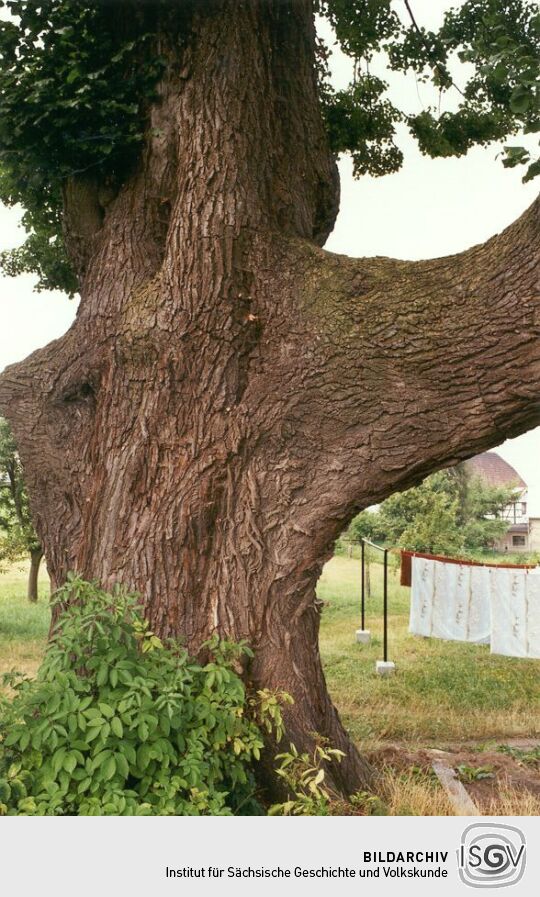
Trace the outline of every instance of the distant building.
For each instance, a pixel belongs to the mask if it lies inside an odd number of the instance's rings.
[[[529,550],[532,552],[536,552],[540,553],[540,518],[536,517],[529,517]]]
[[[487,485],[495,487],[513,487],[514,492],[513,499],[506,507],[503,512],[502,517],[508,521],[508,532],[495,543],[494,548],[500,551],[521,551],[526,552],[540,549],[540,518],[530,518],[528,512],[528,496],[527,485],[515,469],[495,452],[485,452],[467,461],[466,466],[470,474],[478,477]]]

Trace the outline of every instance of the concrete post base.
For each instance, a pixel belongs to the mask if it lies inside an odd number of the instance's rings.
[[[356,632],[356,642],[362,644],[369,644],[371,640],[371,634],[370,630],[366,630],[358,629]]]
[[[389,676],[395,674],[395,663],[391,661],[386,661],[380,660],[376,662],[376,673],[381,676]]]

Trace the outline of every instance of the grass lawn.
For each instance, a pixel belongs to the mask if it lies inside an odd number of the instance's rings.
[[[44,564],[41,569],[39,583],[39,601],[35,604],[29,603],[26,598],[26,584],[29,564],[21,563],[12,566],[9,571],[0,574],[0,674],[13,669],[31,674],[35,673],[41,661],[48,632],[50,616],[48,604],[49,588],[47,573]]]
[[[472,742],[467,751],[488,751],[511,738],[532,738],[540,736],[540,662],[490,655],[488,647],[420,638],[408,634],[409,589],[399,586],[399,569],[389,570],[389,658],[397,663],[395,676],[383,679],[375,674],[375,661],[382,658],[382,565],[375,563],[371,566],[372,597],[368,600],[366,626],[372,631],[372,644],[364,647],[355,643],[355,631],[360,625],[360,560],[336,555],[326,566],[318,586],[318,595],[324,602],[320,640],[321,651],[330,692],[343,720],[362,752],[371,752],[375,763],[383,770],[380,788],[389,815],[454,815],[446,795],[429,769],[418,769],[416,756],[422,757],[422,749],[452,746]],[[42,657],[49,627],[48,582],[45,569],[40,576],[40,601],[33,606],[26,601],[26,565],[21,564],[0,575],[0,673],[14,669],[34,674]],[[505,782],[504,776],[497,780],[497,793],[492,803],[484,802],[481,812],[491,815],[537,815],[540,811],[540,781],[537,796]],[[386,750],[396,750],[409,757],[405,768],[383,758]],[[469,754],[468,764],[481,767],[486,760],[496,761],[500,754]]]
[[[387,679],[375,675],[375,661],[382,658],[382,565],[372,564],[372,597],[367,603],[367,626],[372,632],[372,645],[362,646],[355,643],[355,630],[360,624],[360,561],[336,555],[326,566],[318,586],[319,597],[325,602],[322,618],[320,645],[328,683],[333,698],[355,740],[365,749],[377,748],[383,741],[439,746],[452,741],[508,738],[540,735],[540,661],[515,659],[489,654],[489,647],[419,638],[408,633],[409,589],[399,586],[399,570],[389,570],[389,658],[396,663],[396,675]],[[25,600],[27,564],[18,564],[0,576],[0,672],[15,668],[33,674],[42,656],[49,625],[48,582],[45,567],[40,574],[40,601],[33,606]]]

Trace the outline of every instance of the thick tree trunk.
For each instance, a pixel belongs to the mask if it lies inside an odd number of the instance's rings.
[[[30,555],[30,566],[27,589],[27,597],[30,602],[34,603],[38,601],[38,581],[39,571],[44,552],[41,547],[31,550]]]
[[[153,130],[139,167],[105,208],[99,185],[79,181],[66,185],[66,237],[81,276],[81,305],[76,322],[67,335],[0,377],[0,404],[16,433],[39,531],[54,586],[72,569],[107,586],[120,581],[142,593],[149,619],[158,634],[183,636],[194,652],[211,633],[251,642],[256,656],[246,675],[256,685],[287,690],[297,702],[287,715],[289,737],[305,749],[317,731],[347,753],[335,783],[346,793],[365,783],[370,772],[349,741],[327,693],[318,650],[319,611],[314,587],[337,536],[356,511],[429,474],[540,422],[538,206],[502,236],[459,257],[415,264],[384,259],[349,260],[318,249],[332,227],[337,207],[337,182],[318,108],[313,70],[314,34],[309,0],[237,2],[195,4],[189,41],[182,51],[163,41],[172,63],[152,115]]]

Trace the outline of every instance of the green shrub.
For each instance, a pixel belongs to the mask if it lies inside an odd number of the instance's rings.
[[[281,761],[275,772],[284,786],[286,801],[269,806],[268,815],[273,816],[349,816],[388,815],[388,809],[380,797],[373,793],[365,791],[359,791],[350,795],[346,798],[334,790],[328,782],[326,774],[332,766],[340,763],[345,755],[342,751],[331,747],[327,739],[313,733],[314,737],[314,747],[311,753],[299,753],[294,744],[290,744],[290,750],[277,755],[276,760]]]
[[[0,705],[0,815],[230,815],[241,810],[243,814],[263,812],[254,799],[253,765],[258,761],[263,744],[261,728],[272,731],[279,740],[282,734],[280,696],[263,690],[250,698],[235,668],[242,655],[250,655],[249,648],[214,639],[206,645],[211,659],[204,666],[192,659],[181,645],[171,640],[164,644],[150,631],[133,596],[118,588],[109,594],[73,575],[56,597],[60,612],[55,631],[35,681],[11,675],[8,680],[16,695]]]
[[[336,798],[326,786],[326,772],[325,767],[333,761],[339,763],[345,755],[342,751],[330,747],[326,739],[317,736],[312,753],[299,753],[294,744],[290,744],[290,750],[275,756],[281,762],[276,772],[284,784],[287,792],[287,800],[269,807],[269,815],[300,816],[325,816],[332,815],[332,801]]]

